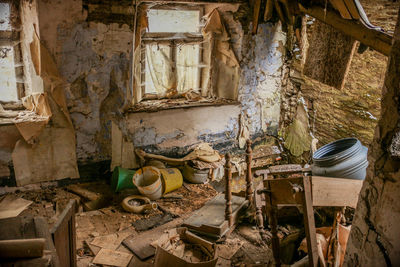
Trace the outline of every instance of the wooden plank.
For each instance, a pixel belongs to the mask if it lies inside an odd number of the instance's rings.
[[[136,256],[140,258],[140,260],[144,260],[154,255],[155,253],[155,248],[150,245],[153,241],[158,239],[166,229],[174,228],[178,225],[182,223],[182,219],[178,218],[170,222],[148,231],[142,233],[136,236],[126,238],[122,243],[125,246],[131,250]]]
[[[326,12],[323,8],[316,6],[306,8],[299,4],[300,10],[301,12],[309,15],[329,25],[330,25],[366,45],[387,56],[390,54],[391,48],[392,36],[389,35],[374,29],[370,29],[359,23],[341,18],[340,15],[328,10]]]
[[[287,20],[280,5],[280,2],[278,0],[274,0],[274,6],[279,18],[281,21],[282,25],[286,25],[287,24]]]
[[[100,198],[100,194],[90,191],[83,187],[77,184],[73,184],[66,187],[67,190],[76,194],[88,200],[92,200],[92,201],[96,200]]]
[[[344,2],[353,19],[357,20],[360,19],[360,16],[357,8],[355,4],[354,5],[354,0],[344,0]]]
[[[312,182],[312,194],[313,206],[335,206],[340,207],[347,206],[355,208],[357,204],[359,193],[362,187],[363,180],[358,180],[342,178],[325,177],[317,176],[312,176],[311,180]],[[268,183],[270,184],[272,193],[271,192],[272,204],[294,204],[298,205],[302,204],[301,194],[293,192],[293,185],[301,185],[301,178],[279,178],[277,179],[271,179],[264,180],[264,185],[266,188]]]
[[[42,238],[34,238],[32,239],[20,239],[4,240],[0,240],[0,258],[29,258],[42,257],[46,239]]]
[[[76,204],[75,200],[70,200],[66,207],[61,214],[58,220],[55,224],[51,230],[52,236],[59,260],[60,260],[61,266],[76,266],[76,239],[75,220]]]
[[[278,165],[272,166],[268,168],[269,174],[273,175],[288,174],[302,172],[303,169],[302,169],[301,165],[297,164],[286,164],[282,165]]]
[[[363,180],[358,180],[342,178],[324,177],[316,176],[312,176],[312,186],[313,206],[347,206],[355,208],[357,205],[359,194],[363,184]]]
[[[183,226],[188,228],[191,230],[204,234],[208,234],[212,236],[220,237],[224,235],[229,229],[229,225],[225,219],[225,201],[224,194],[218,194],[217,196],[210,200],[201,208],[193,213],[191,217],[184,221]],[[233,226],[237,220],[239,211],[249,203],[245,198],[236,196],[233,195],[231,200],[232,216]]]
[[[46,238],[45,249],[50,251],[51,257],[51,266],[56,267],[62,266],[61,265],[61,264],[58,257],[49,229],[48,225],[46,221],[43,217],[34,217],[33,220],[35,231],[35,236],[39,238]]]
[[[122,162],[122,144],[123,140],[122,133],[119,128],[117,124],[115,124],[112,120],[112,132],[111,130],[112,136],[111,140],[112,142],[112,147],[111,145],[112,152],[112,156],[111,165],[110,167],[111,171],[117,166],[121,166]]]
[[[345,83],[350,66],[351,61],[356,47],[355,40],[350,36],[343,33],[334,27],[326,24],[320,21],[315,21],[304,66],[303,74],[322,83],[323,83],[341,90]]]
[[[140,166],[136,156],[134,147],[133,142],[129,141],[131,140],[126,140],[126,138],[123,138],[122,147],[122,156],[121,161],[122,159],[121,166],[122,168],[126,168],[129,169],[133,168],[133,169],[141,167]]]
[[[302,205],[302,198],[300,192],[294,193],[293,190],[293,185],[302,185],[302,178],[282,178],[278,179],[269,179],[264,181],[265,188],[269,187],[271,191],[271,205],[286,204],[293,204]]]
[[[303,183],[303,192],[301,193],[302,197],[303,207],[303,213],[304,223],[307,241],[307,245],[309,262],[309,266],[318,266],[318,252],[316,236],[315,223],[312,200],[311,197],[311,184],[309,176],[304,176]]]
[[[280,267],[281,266],[280,257],[280,249],[278,233],[277,227],[278,227],[277,209],[277,205],[274,205],[272,199],[271,194],[266,191],[265,194],[267,213],[268,211],[268,218],[271,230],[271,242],[273,253],[274,260],[275,264],[276,267]],[[266,189],[272,192],[270,182],[273,180],[267,180],[264,185]]]
[[[50,251],[51,258],[50,261],[50,266],[56,267],[60,266],[58,258],[49,232],[48,225],[44,218],[38,217],[33,218],[28,216],[29,217],[19,217],[4,219],[0,219],[0,240],[14,239],[35,238],[42,238],[46,239],[45,246],[45,250]],[[13,261],[10,266],[44,266],[40,264],[44,261],[48,262],[49,255],[45,255],[39,259],[29,260],[21,261],[23,260]]]
[[[267,0],[264,14],[264,21],[268,21],[272,18],[274,5],[274,0]]]
[[[343,0],[330,0],[330,1],[334,8],[338,10],[339,11],[341,16],[345,19],[352,19],[352,17]]]
[[[256,34],[257,32],[259,17],[260,10],[261,4],[261,0],[255,0],[254,2],[254,6],[253,11],[254,9],[253,15],[253,19],[252,23],[253,27],[252,30],[252,34]]]

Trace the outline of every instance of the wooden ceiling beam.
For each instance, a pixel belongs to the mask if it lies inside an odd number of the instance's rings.
[[[354,20],[348,20],[344,19],[338,14],[332,11],[328,10],[324,10],[323,8],[316,6],[306,8],[299,4],[300,10],[301,12],[309,15],[327,24],[332,26],[342,32],[354,38],[362,43],[387,56],[390,54],[392,42],[392,36],[382,32],[372,29],[366,27],[361,23]]]

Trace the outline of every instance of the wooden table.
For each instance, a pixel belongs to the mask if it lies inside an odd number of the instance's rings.
[[[256,199],[257,221],[261,221],[261,228],[263,228],[262,215],[261,215],[263,208],[260,204],[260,194],[264,194],[265,198],[265,205],[264,210],[268,215],[269,221],[271,228],[273,253],[276,266],[280,266],[279,247],[279,239],[277,233],[277,214],[279,206],[301,206],[303,210],[304,223],[307,241],[307,246],[309,257],[309,266],[318,266],[318,256],[313,206],[350,207],[356,207],[358,200],[358,196],[364,180],[315,176],[307,176],[307,170],[294,166],[288,166],[285,172],[285,166],[278,166],[281,168],[271,168],[262,174],[266,176],[263,181],[264,189],[257,190]],[[276,178],[287,174],[296,174],[296,177],[288,178]]]

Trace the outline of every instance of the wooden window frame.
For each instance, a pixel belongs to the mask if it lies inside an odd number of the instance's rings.
[[[25,82],[18,82],[19,79],[25,79],[25,75],[23,58],[21,44],[21,33],[22,29],[20,4],[19,1],[15,1],[9,0],[6,1],[2,0],[1,3],[8,3],[10,7],[10,22],[12,29],[9,31],[0,31],[0,46],[12,46],[13,48],[16,85],[18,100],[19,101],[26,95],[25,86]],[[14,101],[0,101],[3,103],[10,103]],[[15,19],[11,19],[13,16]]]
[[[176,51],[178,44],[186,43],[195,44],[199,44],[200,48],[198,63],[200,64],[202,60],[203,56],[203,48],[202,43],[204,40],[203,36],[200,32],[195,34],[196,33],[182,32],[162,32],[158,33],[150,32],[145,32],[141,38],[140,48],[141,74],[141,78],[142,84],[140,89],[142,92],[142,101],[158,99],[169,98],[170,97],[161,97],[156,94],[146,94],[145,89],[145,70],[146,44],[171,44],[170,58],[175,62],[176,60]],[[195,6],[191,5],[162,4],[161,4],[150,7],[148,10],[179,10],[188,11],[192,10],[199,11],[199,19],[204,15],[204,5],[198,5]],[[198,68],[198,72],[199,82],[201,85],[202,77],[202,72],[200,68]]]

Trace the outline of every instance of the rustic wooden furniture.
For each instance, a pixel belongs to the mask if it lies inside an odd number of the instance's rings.
[[[28,217],[18,216],[20,217],[9,218],[0,220],[0,240],[21,239],[45,238],[44,252],[42,257],[32,258],[8,259],[1,259],[1,266],[32,266],[36,267],[43,266],[48,266],[57,267],[61,266],[48,228],[48,225],[44,218],[40,217]]]
[[[66,207],[61,214],[59,218],[55,224],[50,231],[57,253],[59,259],[62,266],[69,267],[69,266],[73,267],[77,265],[76,254],[76,238],[75,219],[75,215],[77,207],[75,200],[70,200]]]
[[[279,239],[277,233],[277,218],[278,206],[292,206],[294,205],[303,207],[303,213],[309,259],[309,266],[318,266],[318,257],[313,206],[329,206],[344,207],[346,206],[355,207],[358,200],[358,194],[361,189],[363,180],[314,176],[307,175],[309,170],[301,168],[299,165],[281,165],[271,167],[262,174],[266,175],[263,182],[264,189],[257,190],[257,194],[264,194],[265,198],[265,208],[268,215],[272,238],[271,240],[275,265],[280,267],[279,246]],[[257,220],[262,222],[262,208],[259,202],[255,201]],[[283,175],[292,175],[292,177],[286,178],[279,178]],[[258,195],[256,200],[260,200]]]
[[[246,184],[246,197],[234,196],[231,190],[232,170],[231,157],[228,152],[225,156],[225,194],[219,194],[208,202],[201,208],[193,213],[193,215],[183,222],[183,226],[195,232],[217,238],[220,238],[225,235],[230,233],[236,226],[240,212],[249,206],[249,204],[253,203],[253,196],[254,194],[251,170],[252,155],[251,144],[251,140],[247,141],[246,159],[247,163]]]

